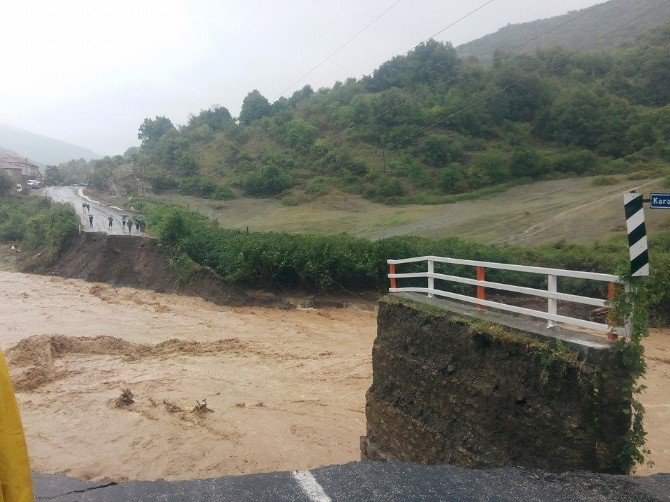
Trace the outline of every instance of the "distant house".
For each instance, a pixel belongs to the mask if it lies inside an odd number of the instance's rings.
[[[2,174],[9,178],[13,185],[15,185],[23,182],[22,169],[20,166],[6,166],[0,164],[0,174]]]
[[[17,157],[17,156],[6,155],[0,158],[0,172],[2,172],[6,175],[15,183],[21,183],[26,180],[31,179],[42,181],[42,176],[40,172],[39,167],[26,158]]]

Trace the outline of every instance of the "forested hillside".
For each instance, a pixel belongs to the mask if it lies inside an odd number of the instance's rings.
[[[571,52],[564,49],[543,50],[533,54],[498,56],[491,67],[459,58],[451,45],[430,41],[381,65],[369,76],[336,83],[332,88],[315,91],[308,86],[272,103],[255,90],[247,94],[237,120],[225,107],[214,107],[191,117],[187,124],[177,127],[166,117],[147,118],[139,129],[141,148],[86,164],[74,163],[49,170],[49,178],[71,182],[87,173],[95,187],[129,193],[145,190],[175,191],[218,200],[240,196],[281,198],[286,204],[299,204],[334,190],[358,194],[382,203],[438,203],[531,180],[582,175],[665,169],[670,160],[670,24],[654,29],[629,47],[603,52]]]
[[[457,47],[457,53],[464,58],[472,56],[483,62],[491,62],[496,50],[509,51],[517,47],[518,52],[533,53],[537,50],[560,47],[571,50],[578,50],[589,43],[589,50],[610,49],[626,44],[634,43],[639,35],[653,28],[661,26],[670,21],[670,3],[659,0],[612,0],[584,9],[570,12],[564,15],[520,24],[509,25],[496,32]],[[611,30],[625,23],[629,23],[615,31]]]

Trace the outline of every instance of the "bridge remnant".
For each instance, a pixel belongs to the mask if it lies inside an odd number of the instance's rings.
[[[555,472],[581,470],[623,474],[625,468],[620,459],[629,429],[631,395],[625,391],[630,376],[623,363],[616,342],[594,335],[577,332],[471,306],[414,293],[400,293],[383,298],[379,303],[378,331],[373,350],[373,383],[366,396],[367,435],[360,439],[363,460],[399,460],[430,464],[449,463],[465,467],[526,466]]]

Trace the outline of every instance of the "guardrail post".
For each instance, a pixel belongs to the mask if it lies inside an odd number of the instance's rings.
[[[390,288],[393,289],[397,288],[397,283],[395,278],[391,276],[390,281]],[[396,273],[396,265],[394,264],[389,264],[389,271],[390,275]]]
[[[616,286],[614,282],[608,282],[607,293],[607,299],[610,303],[614,301],[616,296]],[[613,309],[610,307],[607,318],[607,322],[610,326],[610,327],[614,328],[614,322],[615,322]],[[608,339],[613,341],[618,339],[618,335],[612,331],[608,335]]]
[[[429,259],[428,261],[427,259],[428,282],[428,289],[431,291],[427,294],[429,298],[433,298],[432,290],[434,290],[434,277],[433,279],[432,275],[434,272],[434,261]]]
[[[552,292],[554,293],[558,292],[557,283],[557,275],[548,275],[548,292]],[[555,315],[558,313],[557,310],[558,301],[554,298],[548,298],[548,313]],[[557,325],[553,320],[548,320],[547,327],[550,328]]]
[[[477,266],[476,271],[476,277],[477,281],[485,281],[485,269],[481,266]],[[477,299],[481,300],[485,300],[485,290],[484,286],[476,286],[476,295]],[[477,304],[477,308],[480,310],[485,310],[485,306]]]

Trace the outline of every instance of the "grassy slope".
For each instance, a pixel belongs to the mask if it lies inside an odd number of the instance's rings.
[[[479,242],[533,246],[565,238],[570,242],[587,243],[624,234],[624,221],[622,203],[623,192],[634,189],[645,192],[662,190],[664,182],[659,178],[626,180],[624,176],[610,178],[615,184],[604,186],[593,185],[593,178],[576,178],[541,182],[515,187],[503,193],[481,199],[434,206],[414,205],[394,207],[373,203],[360,197],[335,193],[300,206],[284,206],[277,200],[244,198],[223,202],[173,194],[159,196],[161,200],[173,202],[216,219],[222,227],[241,228],[248,226],[254,231],[274,231],[327,233],[346,232],[375,239],[397,235],[417,235],[435,238],[453,236]],[[670,212],[648,210],[647,219],[650,232],[670,226]]]
[[[663,2],[659,0],[612,0],[605,3],[563,15],[521,24],[509,25],[492,34],[462,45],[456,49],[460,57],[474,56],[484,61],[490,60],[496,49],[509,50],[578,16],[584,12],[584,16],[571,23],[568,27],[559,29],[515,51],[532,53],[539,49],[546,49],[559,46],[569,49],[577,49],[588,43],[593,39],[634,18],[651,8]],[[638,35],[645,31],[661,25],[670,19],[670,4],[666,4],[654,12],[599,40],[588,48],[590,50],[611,48],[634,41]]]

